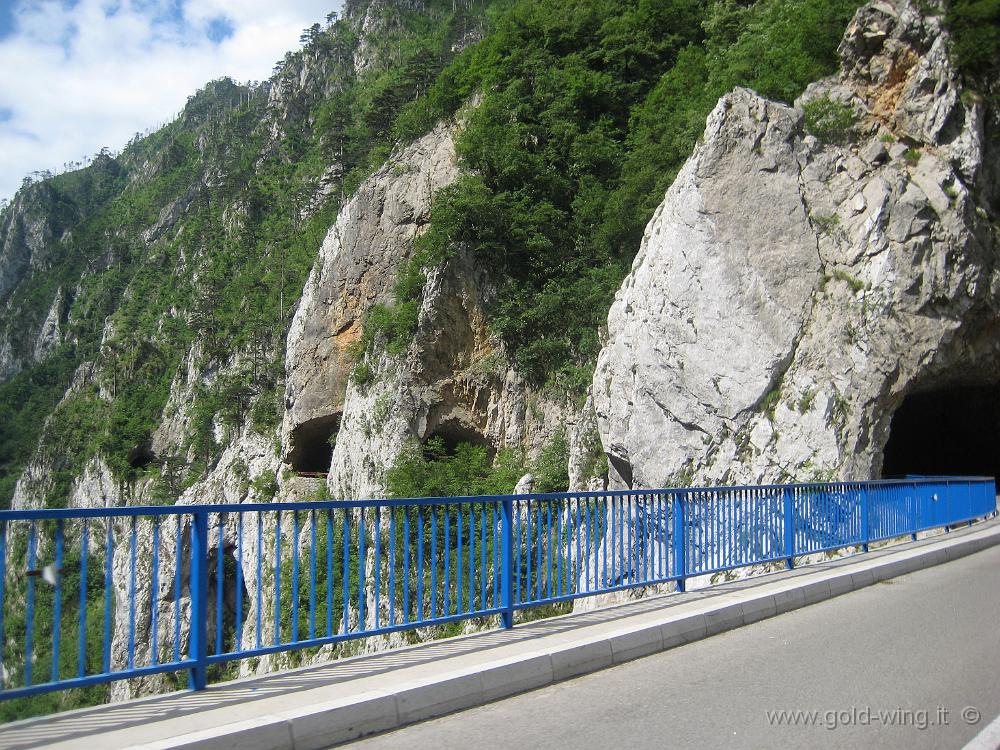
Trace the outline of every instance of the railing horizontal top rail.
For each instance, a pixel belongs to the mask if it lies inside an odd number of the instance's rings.
[[[651,489],[626,489],[594,491],[402,498],[296,501],[257,503],[200,503],[148,506],[106,506],[86,508],[45,508],[0,510],[0,520],[14,520],[71,519],[140,516],[168,516],[196,513],[260,512],[322,510],[333,508],[350,509],[380,507],[455,505],[474,503],[495,503],[507,500],[522,501],[572,499],[591,499],[669,495],[734,494],[741,492],[766,490],[847,488],[867,486],[921,485],[949,482],[979,483],[993,481],[993,477],[977,476],[921,476],[912,478],[789,483],[783,484],[698,486]]]

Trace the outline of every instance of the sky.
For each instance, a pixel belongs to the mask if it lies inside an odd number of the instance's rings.
[[[298,49],[301,31],[316,22],[323,24],[329,11],[339,10],[342,0],[0,0],[0,200],[11,198],[25,176],[34,171],[64,171],[64,165],[95,154],[104,147],[119,151],[135,133],[167,123],[184,105],[187,98],[211,80],[227,75],[240,82],[266,79],[287,50]]]

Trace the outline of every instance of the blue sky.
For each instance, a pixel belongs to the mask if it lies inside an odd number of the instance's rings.
[[[287,50],[298,48],[301,31],[340,7],[340,0],[7,0],[0,0],[0,119],[0,198],[11,198],[25,176],[32,171],[58,170],[106,147],[118,150],[136,133],[165,123],[179,111],[188,97],[208,81],[226,75],[240,81],[265,79]]]

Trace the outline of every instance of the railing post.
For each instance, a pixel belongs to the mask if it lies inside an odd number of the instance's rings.
[[[861,525],[862,552],[869,552],[870,531],[869,520],[869,507],[867,487],[863,484],[860,489]]]
[[[793,568],[794,546],[794,538],[793,503],[792,488],[786,485],[783,489],[783,500],[784,510],[783,514],[784,526],[784,555],[787,569]]]
[[[680,593],[685,591],[686,564],[684,539],[685,531],[685,514],[683,498],[683,493],[674,493],[673,529],[672,542],[674,565],[673,573],[676,577],[676,588]]]
[[[505,497],[502,502],[501,524],[502,528],[502,559],[501,594],[503,611],[501,617],[504,628],[509,629],[513,627],[513,618],[514,612],[513,599],[513,500],[509,497]]]
[[[196,661],[189,674],[189,687],[193,690],[204,690],[207,683],[206,666],[207,648],[207,594],[208,572],[208,513],[201,509],[194,509],[192,515],[190,585],[191,605],[191,617],[189,637],[189,657]]]
[[[919,526],[919,499],[917,487],[917,482],[912,482],[913,491],[912,498],[913,508],[911,514],[912,518],[911,533],[911,540],[916,541],[917,537],[917,530]]]

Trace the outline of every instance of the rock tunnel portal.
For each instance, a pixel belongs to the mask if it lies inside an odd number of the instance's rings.
[[[908,395],[891,419],[889,438],[885,446],[882,474],[884,478],[912,475],[980,475],[997,477],[1000,473],[1000,385],[953,386]]]

